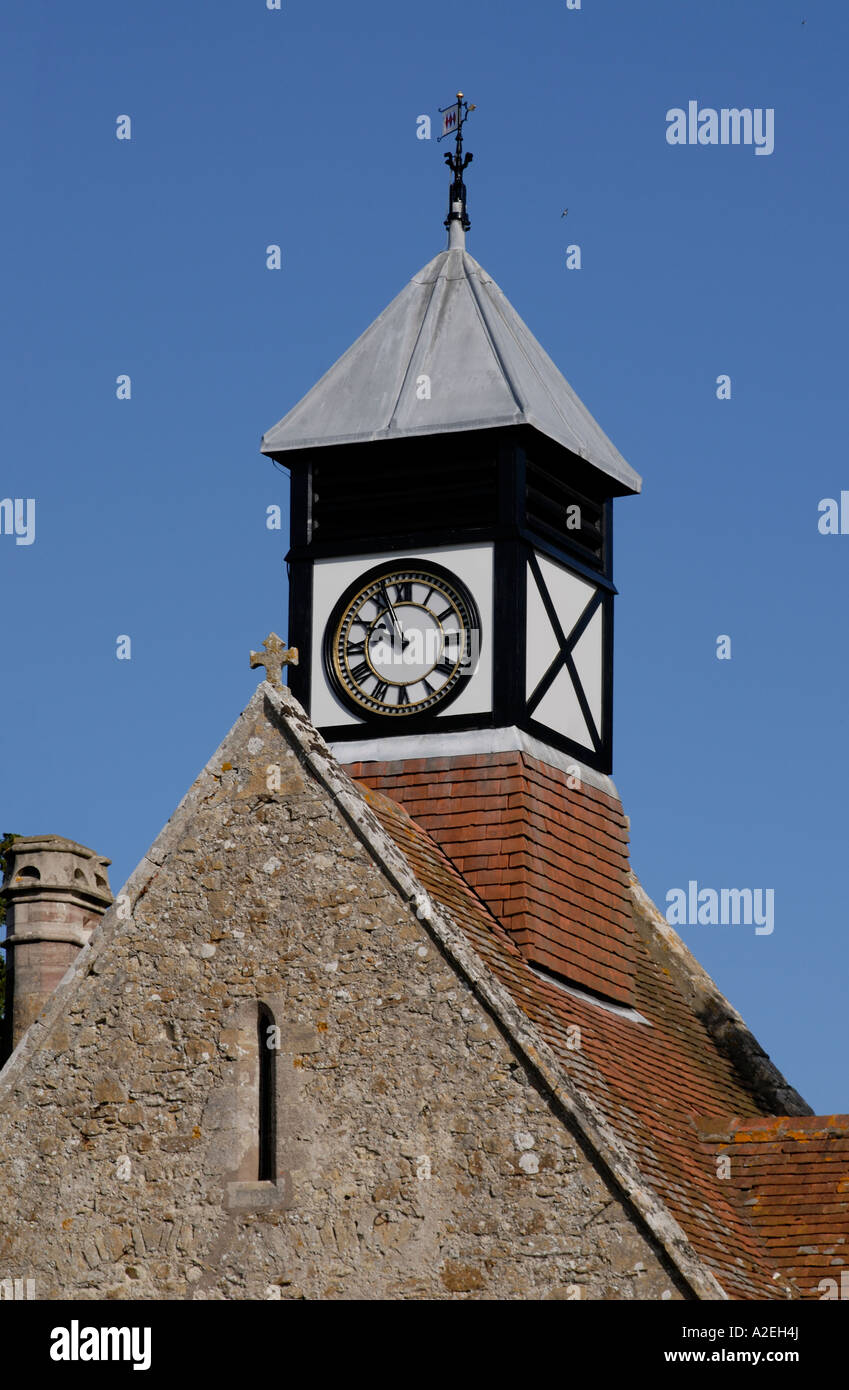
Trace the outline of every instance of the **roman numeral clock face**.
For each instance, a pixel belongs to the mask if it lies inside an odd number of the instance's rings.
[[[327,623],[324,640],[324,666],[330,685],[341,702],[358,716],[405,720],[427,715],[455,700],[475,669],[480,649],[481,622],[474,598],[460,579],[432,561],[412,559],[380,565],[362,575],[342,594]]]

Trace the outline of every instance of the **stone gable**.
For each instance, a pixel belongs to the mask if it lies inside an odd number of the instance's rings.
[[[368,837],[383,833],[356,788],[339,769],[335,789],[315,773],[309,748],[324,749],[314,732],[263,684],[0,1075],[0,1278],[34,1278],[38,1298],[652,1298],[689,1296],[687,1286],[611,1175],[563,1112],[539,1073],[429,926],[426,901],[418,913],[414,879],[396,850],[397,872],[378,860]],[[275,1035],[276,1181],[258,1181],[258,1008],[262,1004]]]

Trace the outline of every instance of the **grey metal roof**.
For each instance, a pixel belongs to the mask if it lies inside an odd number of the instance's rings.
[[[451,224],[451,245],[425,266],[287,415],[264,435],[261,447],[264,454],[277,455],[291,450],[510,425],[528,424],[583,458],[631,492],[641,490],[641,479],[622,457],[486,271],[465,250],[463,234],[456,222]],[[422,375],[430,378],[430,399],[418,399],[417,382]]]

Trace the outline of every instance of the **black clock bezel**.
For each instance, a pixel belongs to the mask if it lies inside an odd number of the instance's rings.
[[[469,615],[469,633],[477,635],[477,655],[479,659],[483,635],[479,608],[467,584],[453,571],[431,559],[418,557],[401,557],[385,561],[360,574],[345,590],[335,604],[326,623],[322,643],[322,653],[324,672],[334,696],[364,724],[374,722],[384,728],[412,728],[429,723],[441,711],[451,705],[466,688],[467,677],[460,679],[425,710],[406,714],[402,710],[391,713],[367,709],[352,696],[337,674],[334,659],[335,635],[344,613],[362,589],[384,576],[391,581],[392,576],[406,569],[418,570],[450,585],[461,597]]]

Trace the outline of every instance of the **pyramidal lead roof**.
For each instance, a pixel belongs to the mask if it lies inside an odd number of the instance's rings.
[[[420,436],[500,426],[529,425],[593,465],[618,483],[621,491],[639,492],[642,479],[624,460],[487,272],[466,251],[463,229],[456,220],[450,226],[450,246],[426,265],[288,414],[262,437],[262,453],[273,455],[314,447]],[[430,379],[429,399],[419,385],[423,375]]]

